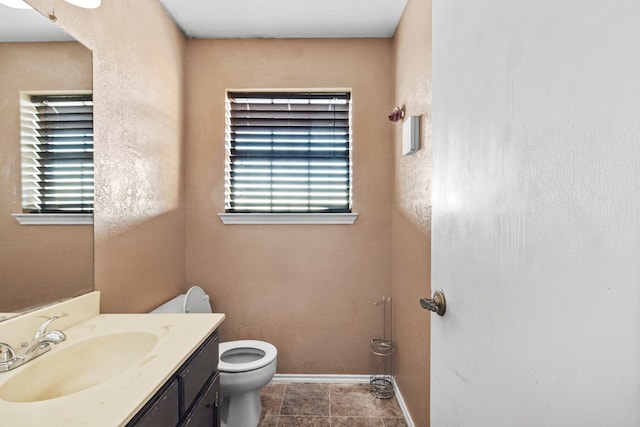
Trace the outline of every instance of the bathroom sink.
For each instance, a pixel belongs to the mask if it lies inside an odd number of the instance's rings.
[[[35,402],[57,398],[82,391],[107,381],[143,359],[155,345],[158,339],[155,335],[144,332],[124,332],[95,337],[68,345],[69,341],[61,344],[48,353],[17,368],[14,376],[0,387],[0,399],[11,402]]]

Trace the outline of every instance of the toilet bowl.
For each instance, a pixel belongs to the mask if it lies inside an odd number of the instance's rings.
[[[254,427],[258,425],[262,409],[259,391],[270,382],[275,373],[277,364],[277,348],[270,343],[254,340],[241,340],[237,341],[220,342],[218,368],[220,376],[221,414],[221,424],[225,427]],[[192,286],[186,294],[179,295],[153,310],[152,313],[212,313],[208,295],[198,286]]]
[[[218,350],[220,354],[218,368],[220,373],[221,415],[222,425],[231,427],[252,426],[257,426],[260,418],[262,408],[259,391],[270,382],[276,372],[277,358],[277,348],[268,342],[252,340],[221,342]]]

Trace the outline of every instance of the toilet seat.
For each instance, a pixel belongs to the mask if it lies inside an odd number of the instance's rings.
[[[276,359],[277,355],[277,351],[276,347],[269,343],[256,340],[239,340],[235,341],[221,342],[219,345],[219,354],[218,371],[233,373],[250,371],[258,369],[268,365]],[[256,360],[237,363],[224,361],[222,360],[226,352],[243,349],[255,349],[265,354]]]

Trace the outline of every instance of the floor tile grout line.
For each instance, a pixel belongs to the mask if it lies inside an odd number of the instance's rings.
[[[285,383],[281,399],[277,414],[276,423],[276,427],[278,427],[280,423],[280,418],[284,401],[284,397],[286,393],[287,386]]]
[[[333,387],[331,384],[329,387],[329,412],[329,427],[332,427],[332,418],[331,405],[332,391]]]
[[[278,416],[282,415],[281,414],[284,403],[284,399],[287,389],[287,387],[289,386],[285,385],[282,395],[281,402],[280,400],[280,405],[278,411]]]

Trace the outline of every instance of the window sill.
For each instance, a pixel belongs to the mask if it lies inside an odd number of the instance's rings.
[[[349,225],[354,223],[358,216],[358,213],[316,213],[284,214],[264,213],[266,214],[254,213],[219,213],[218,215],[223,223],[227,225],[252,224],[342,224]]]
[[[20,225],[93,225],[93,214],[81,214],[75,213],[73,214],[11,214],[17,220]]]

